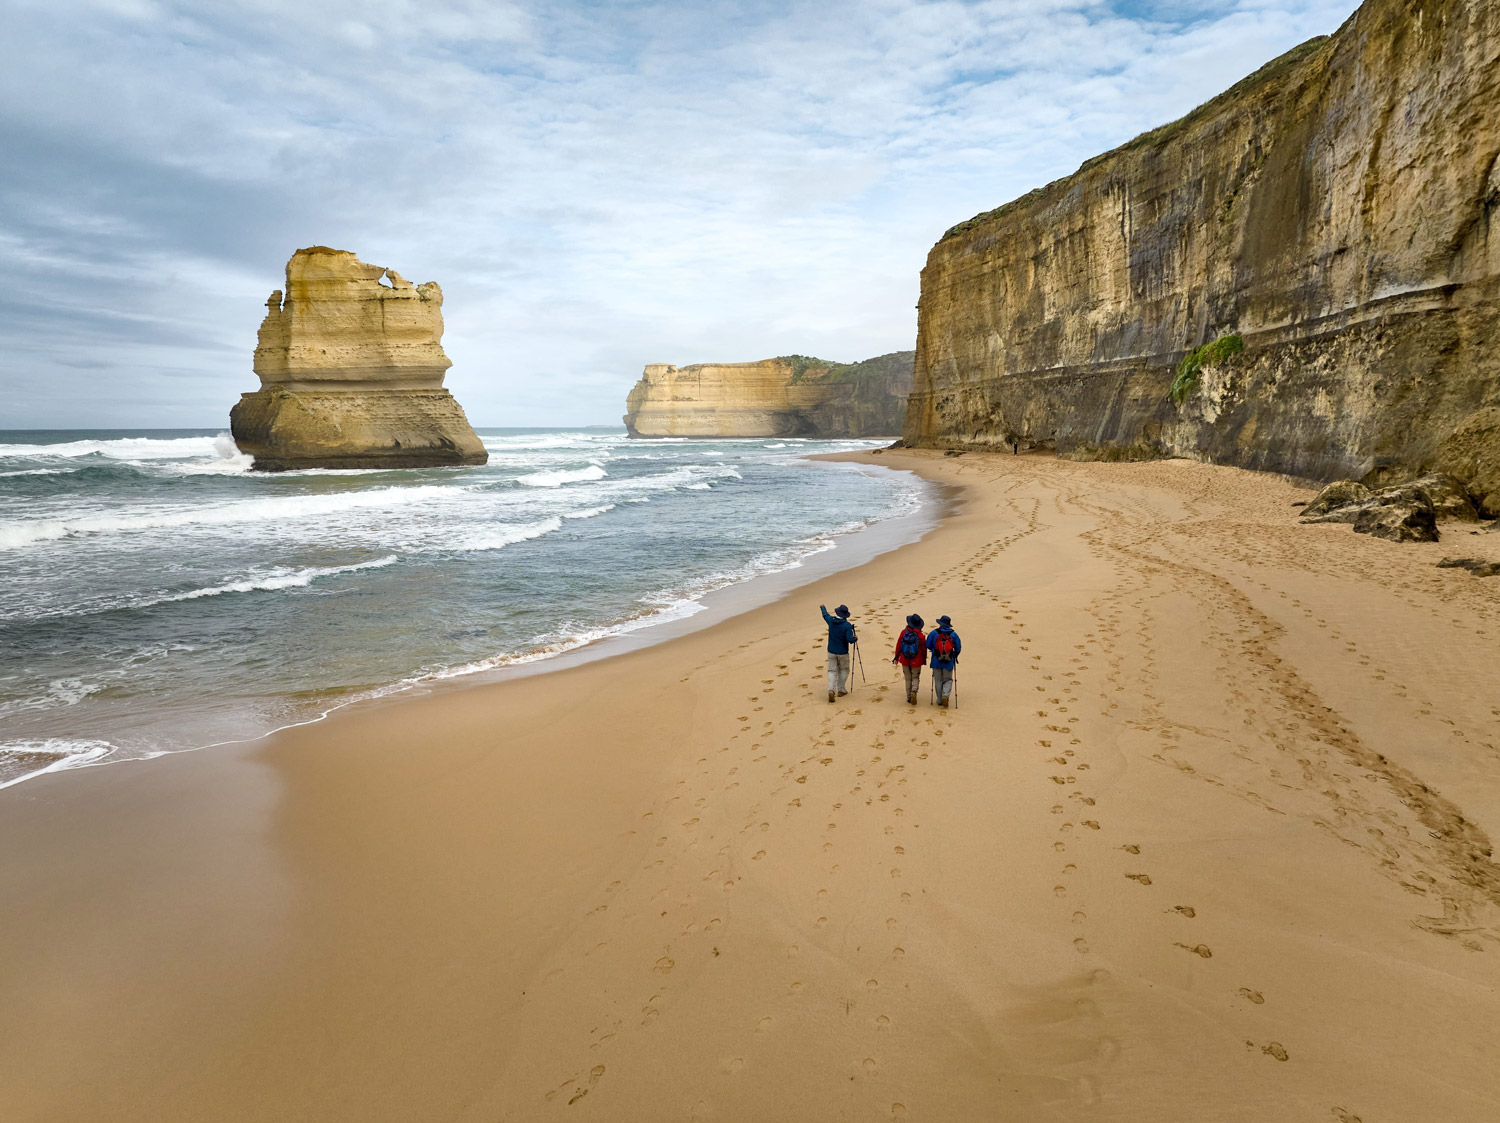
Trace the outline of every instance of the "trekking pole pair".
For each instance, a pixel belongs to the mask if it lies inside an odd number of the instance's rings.
[[[862,656],[857,639],[853,645],[861,674],[861,679],[862,683],[866,682],[865,672],[862,661]]]

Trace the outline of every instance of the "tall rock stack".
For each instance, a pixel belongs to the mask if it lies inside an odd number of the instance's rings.
[[[1495,0],[1367,0],[1335,34],[1292,51],[1184,118],[1085,163],[1075,174],[953,228],[932,248],[922,275],[915,380],[904,436],[908,444],[950,447],[1041,446],[1078,459],[1180,455],[1322,479],[1352,476],[1380,485],[1439,470],[1461,478],[1487,515],[1500,515],[1500,9]]]
[[[451,363],[442,349],[442,293],[435,281],[416,286],[392,270],[359,261],[353,253],[318,246],[297,250],[286,266],[286,289],[272,292],[255,350],[254,367],[262,389],[244,394],[231,411],[231,432],[241,451],[253,456],[255,469],[273,471],[313,467],[362,468],[413,468],[486,463],[488,455],[457,401],[441,383]]]

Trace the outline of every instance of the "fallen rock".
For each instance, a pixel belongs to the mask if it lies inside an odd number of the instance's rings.
[[[394,271],[359,261],[353,253],[320,246],[297,250],[286,266],[286,288],[270,294],[253,365],[262,389],[244,394],[231,411],[231,432],[240,450],[253,456],[255,469],[271,471],[316,467],[373,469],[484,464],[488,455],[460,406],[441,383],[451,363],[442,349],[442,293],[435,281],[416,286]]]
[[[1395,502],[1372,501],[1359,505],[1353,523],[1354,532],[1398,542],[1435,542],[1440,538],[1432,505],[1421,498],[1410,502]]]
[[[1483,577],[1500,576],[1500,562],[1490,561],[1486,559],[1466,557],[1454,558],[1445,557],[1436,564],[1440,568],[1460,568],[1468,570],[1473,575]]]
[[[1478,521],[1479,513],[1461,481],[1450,475],[1439,473],[1422,477],[1410,483],[1380,490],[1376,495],[1407,504],[1423,497],[1432,507],[1436,518],[1440,520],[1452,519],[1470,522]]]
[[[1323,515],[1340,508],[1366,500],[1372,495],[1371,490],[1363,484],[1351,479],[1344,479],[1326,485],[1311,501],[1306,504],[1302,513],[1304,518]]]
[[[1437,520],[1478,521],[1479,515],[1463,484],[1452,476],[1439,473],[1373,492],[1358,481],[1343,480],[1327,485],[1302,511],[1302,521],[1309,523],[1351,523],[1357,532],[1397,541],[1438,541]]]

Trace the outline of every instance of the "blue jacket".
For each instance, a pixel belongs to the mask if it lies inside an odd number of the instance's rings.
[[[824,606],[819,606],[829,631],[827,649],[829,654],[848,654],[851,644],[857,641],[855,630],[852,624],[846,619],[831,615]]]
[[[941,627],[934,629],[927,637],[927,648],[932,654],[930,662],[930,666],[935,669],[951,669],[955,665],[962,646],[959,636],[951,627]],[[937,637],[941,634],[945,634],[951,636],[953,643],[953,657],[949,659],[940,659],[935,650]]]

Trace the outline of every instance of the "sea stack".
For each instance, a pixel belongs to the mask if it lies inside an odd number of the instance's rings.
[[[797,354],[747,363],[708,363],[679,367],[667,364],[649,364],[627,398],[626,428],[631,437],[788,437],[830,438],[895,436],[901,433],[912,382],[913,353],[906,350],[847,365]]]
[[[231,432],[240,450],[254,457],[254,469],[274,471],[313,467],[387,469],[484,464],[488,455],[461,408],[442,382],[451,362],[442,349],[442,291],[434,281],[415,286],[393,270],[363,262],[350,252],[316,246],[297,250],[286,265],[286,289],[271,292],[253,361],[262,388],[243,395],[231,412]]]

